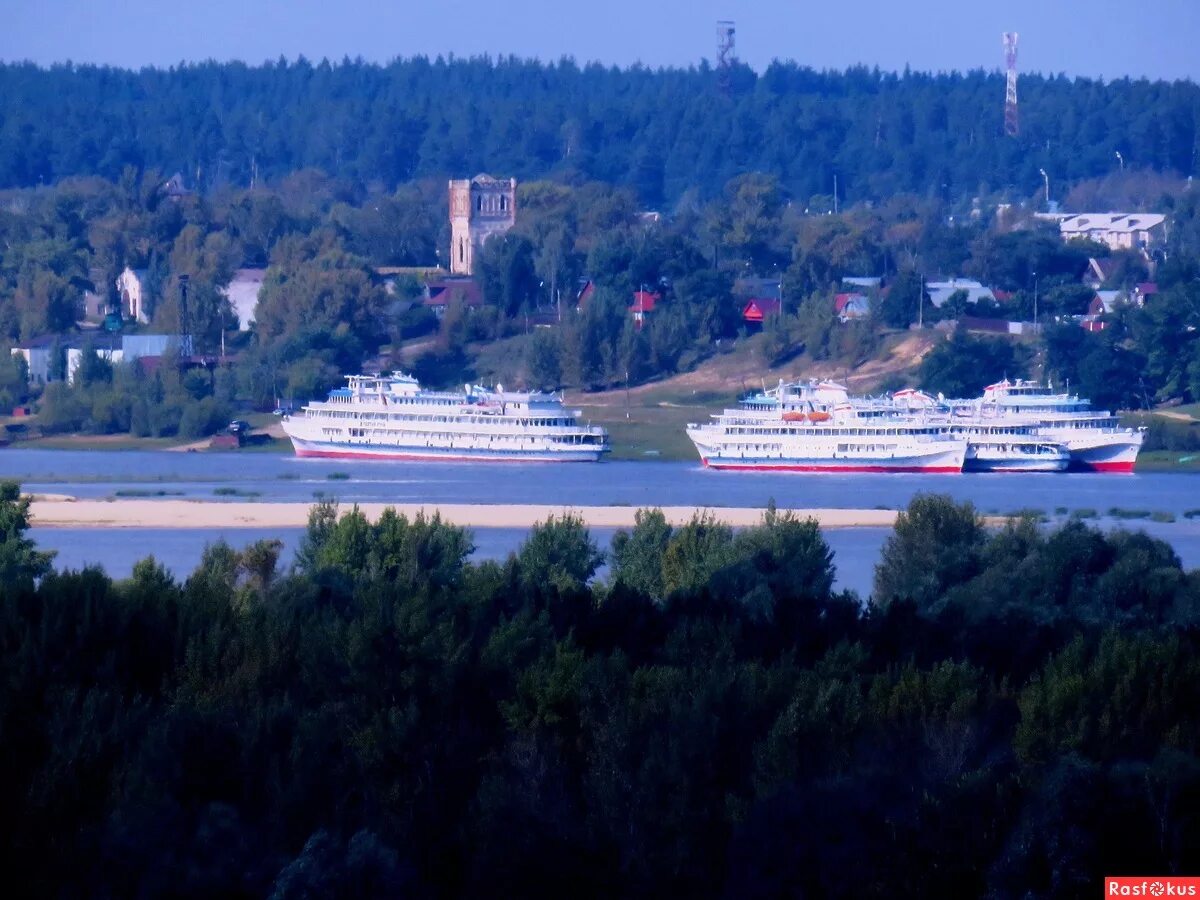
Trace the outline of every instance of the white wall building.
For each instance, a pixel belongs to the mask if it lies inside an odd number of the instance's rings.
[[[1061,235],[1066,240],[1089,239],[1106,245],[1112,249],[1145,249],[1161,242],[1165,234],[1165,216],[1161,214],[1145,213],[1082,213],[1064,218],[1059,225]]]
[[[934,307],[939,308],[943,305],[958,291],[966,291],[968,303],[976,303],[981,300],[996,301],[994,292],[976,280],[952,278],[946,281],[931,281],[925,282],[925,288]]]
[[[149,324],[149,302],[146,274],[146,270],[136,270],[126,267],[116,280],[116,287],[121,303],[121,310],[124,318],[143,324]]]
[[[256,309],[266,270],[259,268],[243,268],[236,271],[232,280],[222,291],[229,301],[237,317],[239,331],[248,331],[253,323]]]

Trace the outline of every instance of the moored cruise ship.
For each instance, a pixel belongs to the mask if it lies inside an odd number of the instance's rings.
[[[580,413],[566,410],[558,395],[538,392],[510,392],[467,386],[464,392],[425,391],[412,376],[397,374],[381,376],[349,375],[347,386],[331,391],[326,401],[314,401],[282,422],[298,457],[398,460],[577,462],[595,461],[610,448],[606,429],[578,423]]]
[[[966,442],[963,472],[1056,472],[1066,470],[1071,455],[1064,445],[1039,434],[1037,424],[1006,420],[982,419],[966,408],[959,408],[954,416],[950,407],[924,392],[910,389],[899,391],[889,397],[850,396],[844,386],[828,381],[805,383],[780,383],[778,388],[753,395],[742,401],[743,409],[763,415],[775,410],[784,413],[801,409],[818,409],[836,415],[843,424],[858,423],[873,425],[888,423],[931,425],[942,435]]]
[[[717,469],[813,472],[901,472],[956,473],[963,470],[967,441],[942,432],[938,425],[898,416],[858,417],[857,411],[820,387],[825,396],[814,398],[808,386],[782,385],[744,400],[740,409],[728,409],[705,424],[688,424],[687,432],[706,467]],[[831,409],[818,408],[832,401]]]
[[[1037,421],[983,416],[978,409],[967,406],[952,407],[919,390],[906,389],[893,393],[890,404],[898,411],[940,423],[946,433],[964,438],[967,442],[964,472],[1064,472],[1070,466],[1071,452],[1065,444],[1042,434]]]
[[[1145,436],[1144,429],[1122,426],[1117,416],[1107,411],[1093,409],[1088,400],[1066,393],[1058,393],[1051,387],[1024,380],[1004,380],[986,387],[981,399],[952,401],[956,409],[970,409],[980,417],[1036,423],[1038,436],[1063,444],[1070,450],[1072,469],[1108,472],[1132,472]]]

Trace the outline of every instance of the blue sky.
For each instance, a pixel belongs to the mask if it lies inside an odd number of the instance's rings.
[[[890,70],[996,69],[1002,66],[1001,31],[1014,30],[1021,34],[1021,70],[1115,78],[1124,76],[1200,80],[1200,0],[1162,0],[1142,5],[1123,0],[695,0],[347,0],[196,0],[175,4],[154,0],[0,0],[0,59],[53,63],[67,60],[139,67],[205,59],[257,61],[274,58],[359,56],[376,62],[414,54],[513,55],[553,60],[565,55],[615,64],[686,65],[715,55],[715,20],[736,19],[738,56],[759,71],[774,58],[793,59],[817,68],[841,68],[860,62]]]

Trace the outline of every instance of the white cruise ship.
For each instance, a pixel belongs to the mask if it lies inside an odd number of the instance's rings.
[[[347,386],[331,391],[327,400],[312,402],[282,421],[298,457],[395,460],[591,462],[610,449],[606,429],[578,423],[580,413],[566,410],[559,395],[536,392],[510,392],[467,386],[463,393],[424,390],[412,376],[398,374],[387,376],[349,376]]]
[[[834,384],[788,385],[781,383],[779,387],[745,399],[739,409],[728,409],[705,424],[688,424],[687,431],[705,466],[716,469],[815,472],[896,472],[961,473],[967,446],[963,438],[945,434],[939,425],[919,421],[916,417],[891,414],[874,415],[872,410],[859,410],[845,399],[845,390]]]
[[[1094,410],[1088,400],[1066,393],[1056,393],[1053,388],[1032,381],[1018,380],[1011,382],[1006,379],[986,387],[980,399],[950,401],[956,410],[967,409],[984,419],[1011,420],[1036,423],[1038,435],[1048,440],[1064,444],[1071,453],[1071,469],[1128,473],[1133,471],[1137,456],[1145,438],[1144,429],[1121,426],[1117,416],[1107,411]]]
[[[1062,472],[1070,466],[1071,454],[1066,445],[1043,435],[1036,420],[985,417],[976,409],[964,406],[952,407],[919,390],[905,389],[892,394],[891,403],[899,411],[919,416],[925,421],[938,422],[947,434],[963,437],[967,442],[964,472]]]

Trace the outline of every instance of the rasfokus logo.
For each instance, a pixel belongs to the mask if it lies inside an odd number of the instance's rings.
[[[1120,877],[1106,877],[1104,897],[1142,897],[1151,898],[1200,897],[1200,877],[1144,876],[1124,876]]]

